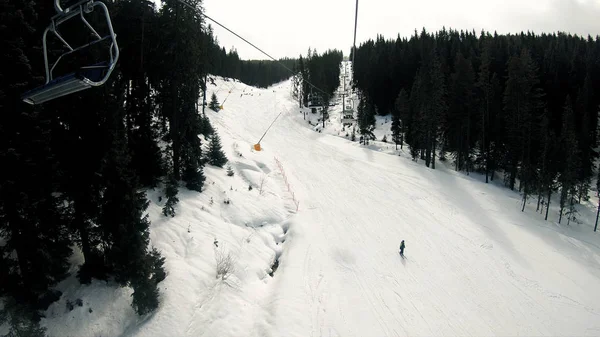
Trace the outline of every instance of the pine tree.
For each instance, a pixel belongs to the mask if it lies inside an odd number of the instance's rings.
[[[216,94],[213,92],[211,97],[211,101],[209,104],[209,108],[216,112],[218,112],[220,109],[220,104],[218,101]]]
[[[463,56],[463,54],[459,52],[456,57],[455,64],[455,71],[452,75],[451,84],[453,98],[450,103],[450,108],[448,114],[448,125],[449,131],[447,134],[449,145],[449,150],[455,154],[457,170],[466,170],[469,174],[472,164],[471,156],[473,148],[475,129],[474,99],[475,75],[471,61]]]
[[[158,305],[158,294],[157,283],[151,281],[153,270],[153,259],[160,259],[160,255],[156,251],[152,254],[148,252],[149,235],[149,226],[148,215],[144,215],[149,203],[143,192],[138,191],[136,177],[130,169],[130,160],[126,146],[125,128],[122,122],[123,118],[122,110],[109,104],[106,111],[112,111],[109,127],[109,137],[110,148],[103,162],[102,175],[105,180],[106,187],[102,195],[101,212],[98,223],[102,233],[105,261],[109,271],[113,274],[116,282],[123,286],[128,285],[132,286],[134,290],[132,305],[139,314],[145,314],[155,309]]]
[[[399,143],[402,150],[403,144],[403,121],[408,115],[409,110],[409,106],[407,94],[405,89],[402,89],[398,95],[395,102],[395,108],[392,114],[392,124],[391,128],[392,134],[392,138],[396,146],[396,151]]]
[[[481,93],[480,107],[479,108],[481,112],[481,124],[480,131],[481,135],[480,148],[480,152],[483,159],[483,164],[487,184],[489,181],[489,145],[490,141],[489,136],[489,126],[490,107],[492,103],[494,93],[491,81],[492,77],[490,72],[491,60],[490,42],[484,42],[485,44],[482,53],[477,85]]]
[[[202,114],[202,115],[199,120],[200,122],[199,130],[201,134],[205,136],[207,138],[215,132],[209,119],[206,115],[207,114]]]
[[[405,140],[410,149],[411,157],[417,162],[419,152],[424,148],[424,135],[423,131],[426,127],[423,112],[424,110],[423,105],[426,98],[423,86],[423,73],[420,69],[417,73],[411,89],[409,101],[409,111],[407,116],[403,120],[403,122],[406,126]]]
[[[583,86],[578,90],[576,106],[577,115],[581,116],[581,120],[578,135],[579,152],[581,157],[579,170],[577,174],[578,186],[578,202],[580,203],[582,199],[587,200],[593,174],[593,160],[596,156],[592,148],[592,142],[595,137],[596,129],[591,127],[596,123],[593,119],[597,119],[597,112],[593,114],[593,107],[588,103],[593,99],[589,92],[591,84],[590,76],[588,73],[585,78]],[[596,118],[589,117],[594,115]]]
[[[46,329],[39,325],[39,318],[37,313],[32,311],[30,307],[22,303],[18,303],[13,298],[9,298],[4,301],[2,310],[0,308],[0,325],[7,323],[9,328],[8,333],[5,337],[40,337],[45,336]]]
[[[520,182],[520,187],[523,193],[523,199],[522,212],[524,210],[527,199],[533,190],[536,183],[536,165],[534,153],[537,149],[537,141],[540,133],[539,126],[539,120],[544,111],[542,101],[543,94],[538,86],[539,82],[537,76],[537,67],[529,54],[528,50],[524,49],[521,54],[521,58],[524,74],[522,79],[524,94],[522,113],[520,117],[521,141],[522,154],[520,160],[520,170],[519,174]]]
[[[508,77],[504,94],[504,111],[507,121],[507,140],[508,152],[505,165],[507,166],[509,175],[506,175],[510,189],[514,189],[517,176],[518,162],[522,152],[521,143],[522,145],[522,135],[520,131],[520,118],[528,114],[527,109],[526,94],[527,96],[527,84],[525,80],[525,71],[521,59],[517,56],[512,56],[509,62],[508,69]]]
[[[39,4],[14,0],[0,0],[0,41],[3,46],[0,52],[0,61],[7,66],[0,69],[0,156],[3,174],[0,184],[0,293],[12,333],[38,332],[37,320],[39,316],[38,310],[44,310],[41,299],[51,292],[50,288],[66,277],[69,266],[68,259],[72,253],[71,247],[74,243],[67,228],[69,209],[65,204],[65,197],[60,193],[61,173],[58,169],[58,163],[56,143],[58,137],[53,132],[57,123],[50,107],[45,112],[38,108],[25,105],[19,98],[23,92],[40,84],[43,78],[38,77],[39,61],[43,57],[39,48],[39,36],[35,29],[39,25],[37,9]]]
[[[208,162],[212,165],[216,166],[221,167],[227,163],[227,159],[224,152],[223,153],[220,138],[216,132],[212,135],[209,145],[208,154]]]
[[[575,182],[577,169],[579,164],[577,139],[575,134],[573,104],[569,95],[565,101],[562,127],[561,132],[561,151],[564,155],[563,167],[559,179],[561,187],[559,223],[561,222],[565,206],[569,206],[569,213],[572,208],[575,191]]]
[[[357,116],[357,120],[360,134],[363,138],[366,146],[368,143],[368,139],[374,139],[374,133],[373,135],[374,126],[376,121],[374,108],[370,100],[366,96],[362,96],[360,100],[358,108]]]
[[[227,170],[227,176],[234,176],[234,172],[235,173],[230,165],[228,165]]]
[[[431,158],[432,169],[435,169],[435,160],[437,145],[438,134],[440,131],[440,123],[439,121],[443,119],[447,112],[447,107],[445,98],[446,94],[445,81],[438,55],[434,52],[432,66],[430,72],[430,99],[428,103],[428,125],[427,150],[427,161]],[[428,163],[425,164],[429,167]]]
[[[137,272],[131,282],[132,288],[134,289],[132,305],[135,311],[140,315],[144,315],[152,312],[158,308],[159,302],[158,298],[159,296],[157,285],[166,278],[166,273],[164,269],[165,258],[154,248],[144,256],[145,263],[143,268]]]
[[[194,163],[191,163],[185,166],[184,171],[182,178],[186,183],[186,187],[191,190],[198,191],[196,192],[201,192],[205,179],[204,173],[203,171],[203,167],[199,165],[200,158],[194,159]]]
[[[540,128],[541,132],[541,141],[542,155],[540,162],[542,166],[540,169],[540,183],[538,189],[538,207],[541,200],[545,197],[546,211],[545,220],[547,220],[549,208],[551,202],[551,198],[554,191],[554,182],[557,174],[553,163],[553,157],[556,150],[555,146],[556,140],[554,133],[549,126],[549,118],[544,114]]]
[[[173,174],[169,174],[168,181],[165,190],[165,197],[168,199],[162,209],[163,215],[168,216],[174,217],[176,212],[174,206],[180,201],[177,197],[178,191],[178,181],[174,178]]]

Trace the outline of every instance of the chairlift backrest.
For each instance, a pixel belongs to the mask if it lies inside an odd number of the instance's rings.
[[[51,18],[51,22],[43,34],[43,44],[46,79],[45,84],[22,95],[23,101],[30,104],[38,104],[79,91],[104,84],[108,79],[117,63],[119,56],[119,51],[108,9],[103,2],[91,0],[82,0],[64,9],[60,6],[60,0],[55,0],[54,6],[57,14]],[[53,71],[63,57],[96,44],[103,41],[110,41],[110,59],[106,62],[82,67],[66,75],[54,78]],[[94,41],[73,47],[61,36],[57,29],[62,24],[78,16],[95,37]],[[92,12],[96,6],[103,10],[109,33],[102,37],[86,19],[84,15]],[[48,59],[47,36],[48,32],[52,32],[68,50],[59,56],[51,65]]]

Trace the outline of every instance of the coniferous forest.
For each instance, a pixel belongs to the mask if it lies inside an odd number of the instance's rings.
[[[20,94],[44,83],[42,34],[55,12],[52,1],[0,0],[0,60],[4,66],[0,70],[0,160],[4,172],[0,184],[0,297],[5,304],[0,309],[0,323],[9,322],[12,335],[37,335],[43,332],[37,324],[43,311],[62,294],[51,288],[68,276],[69,260],[76,249],[82,253],[84,262],[77,272],[79,281],[87,285],[93,279],[112,281],[119,285],[133,287],[132,306],[142,316],[158,307],[158,284],[166,277],[160,252],[149,246],[149,222],[145,213],[149,203],[144,193],[145,188],[161,188],[165,199],[164,216],[176,216],[178,187],[201,192],[204,181],[203,166],[212,163],[221,167],[226,160],[219,148],[219,140],[198,102],[206,86],[207,74],[235,77],[252,85],[267,86],[289,77],[291,73],[274,62],[241,61],[235,52],[226,53],[219,47],[210,27],[198,13],[175,0],[164,0],[159,11],[152,1],[128,0],[104,1],[109,9],[119,45],[120,59],[108,82],[102,86],[33,106],[23,103]],[[65,25],[60,32],[68,40],[82,37],[82,27]],[[77,60],[95,62],[105,50],[98,48],[82,53]],[[202,153],[200,133],[212,140],[210,153]],[[67,72],[76,65],[74,59],[65,61],[55,70]],[[49,54],[54,58],[62,52],[58,43],[50,43]],[[89,22],[102,28],[103,17],[92,17]],[[201,0],[187,1],[202,12]],[[294,60],[284,60],[292,68]]]
[[[340,85],[340,65],[343,59],[343,53],[338,50],[328,50],[321,55],[315,50],[309,49],[305,58],[301,56],[294,65],[294,77],[292,83],[292,94],[303,106],[307,106],[310,94],[319,95],[325,109],[327,108],[329,102]]]
[[[354,69],[354,84],[361,98],[358,110],[360,131],[367,136],[374,121],[374,114],[392,114],[392,136],[397,145],[407,145],[414,160],[422,159],[428,167],[435,168],[436,160],[450,160],[457,171],[484,173],[486,182],[502,177],[504,184],[511,189],[518,189],[522,196],[522,209],[532,196],[537,197],[537,208],[548,216],[548,206],[553,196],[558,196],[560,207],[559,221],[574,219],[574,205],[587,197],[594,174],[600,174],[593,161],[598,157],[598,114],[600,107],[600,38],[580,37],[563,33],[536,35],[532,33],[513,35],[468,32],[444,29],[435,33],[423,31],[408,38],[385,39],[381,35],[357,47]]]

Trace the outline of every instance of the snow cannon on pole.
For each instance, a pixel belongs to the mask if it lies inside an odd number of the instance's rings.
[[[254,146],[254,149],[257,151],[261,151],[261,148],[260,143],[266,134],[275,122],[280,115],[281,115],[283,111],[281,112],[280,112],[269,126],[265,132],[259,140]]]

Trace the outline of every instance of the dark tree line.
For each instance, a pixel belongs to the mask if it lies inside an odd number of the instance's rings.
[[[530,196],[537,196],[539,212],[546,206],[546,220],[551,197],[559,192],[560,208],[559,222],[566,215],[569,222],[574,216],[574,205],[587,197],[595,167],[598,119],[600,92],[600,38],[582,37],[562,33],[536,35],[532,33],[511,35],[468,32],[444,29],[435,33],[423,31],[408,38],[385,39],[381,36],[363,43],[356,51],[354,70],[354,86],[360,91],[359,124],[361,120],[361,105],[368,114],[392,114],[392,130],[394,141],[401,146],[406,142],[414,159],[422,158],[428,166],[435,168],[436,153],[441,161],[451,157],[456,170],[484,172],[487,181],[496,179],[496,173],[502,172],[505,185],[522,193],[522,210]],[[367,126],[360,127],[366,132],[372,120],[366,115]]]
[[[224,48],[219,48],[217,44],[213,46],[211,59],[215,61],[211,68],[211,73],[225,77],[235,78],[248,85],[264,88],[285,80],[293,75],[286,67],[292,70],[296,63],[296,59],[285,58],[281,59],[277,62],[269,60],[240,60],[237,51],[233,50],[227,53]]]
[[[0,71],[0,158],[4,173],[0,183],[0,299],[5,304],[0,311],[0,323],[10,322],[12,335],[44,333],[36,323],[47,306],[62,295],[51,288],[66,277],[73,246],[82,251],[84,262],[76,273],[81,283],[90,283],[92,279],[112,280],[116,284],[133,287],[132,307],[141,315],[157,309],[159,298],[157,284],[165,278],[164,259],[149,244],[149,221],[145,212],[149,204],[143,191],[147,188],[165,188],[164,215],[176,215],[177,189],[182,186],[201,192],[204,181],[203,167],[209,161],[221,167],[226,159],[219,150],[220,142],[198,104],[207,73],[214,71],[215,60],[206,46],[217,44],[201,16],[176,0],[164,0],[159,11],[152,1],[138,0],[105,1],[110,10],[120,49],[121,57],[108,82],[101,87],[86,90],[31,107],[20,100],[20,94],[45,82],[41,41],[42,32],[55,14],[52,1],[0,0],[0,60],[5,66]],[[106,50],[99,48],[72,55],[56,72],[72,70],[76,64],[95,63]],[[211,152],[219,157],[214,160],[202,151],[199,134],[212,137]],[[68,39],[86,38],[82,29],[67,27],[60,32]],[[61,45],[51,42],[49,50],[52,58],[60,54]],[[103,18],[91,16],[90,21],[102,29]],[[201,11],[200,0],[187,1]]]
[[[343,52],[336,50],[329,50],[320,55],[316,50],[309,49],[305,58],[301,54],[298,60],[294,65],[294,70],[295,76],[292,90],[295,97],[302,102],[303,106],[307,106],[310,94],[318,95],[325,109],[340,84],[340,64],[343,58]],[[312,87],[309,82],[313,85]]]
[[[213,37],[212,27],[208,26],[207,33],[210,41],[207,47],[210,63],[210,73],[216,75],[231,78],[235,78],[248,85],[264,88],[287,79],[293,75],[290,71],[295,65],[298,60],[287,58],[278,59],[278,62],[267,60],[241,60],[235,48],[227,52],[224,47],[220,47],[216,38]]]

